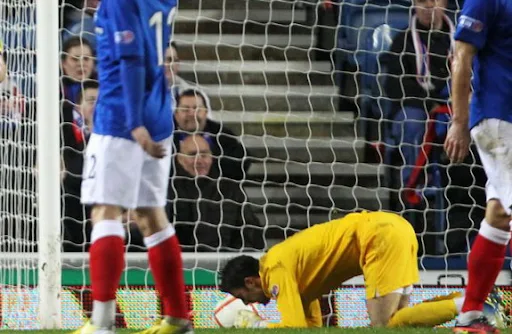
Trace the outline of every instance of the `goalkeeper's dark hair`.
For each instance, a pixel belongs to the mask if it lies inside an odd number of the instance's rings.
[[[245,287],[245,277],[259,277],[259,260],[253,257],[245,255],[243,255],[234,258],[228,261],[223,268],[220,273],[220,290],[224,292],[230,292],[234,289]]]
[[[81,87],[79,91],[77,96],[76,103],[79,104],[83,101],[82,100],[84,94],[87,89],[99,89],[99,84],[97,80],[89,79],[87,79],[81,83]]]
[[[208,108],[207,101],[206,97],[205,97],[204,93],[196,89],[190,88],[191,89],[187,89],[180,93],[175,104],[179,106],[181,98],[184,97],[188,97],[192,96],[196,97],[199,96],[202,100],[205,107]]]

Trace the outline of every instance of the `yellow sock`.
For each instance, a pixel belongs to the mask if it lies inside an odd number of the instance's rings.
[[[452,298],[448,300],[432,301],[417,304],[411,307],[404,308],[396,312],[389,321],[387,327],[402,327],[409,326],[413,327],[416,326],[433,327],[442,324],[455,318],[458,314],[455,302]]]
[[[445,300],[449,300],[459,298],[463,296],[464,295],[460,292],[453,292],[447,295],[440,295],[433,298],[427,300],[423,300],[422,303],[428,302],[432,302]]]

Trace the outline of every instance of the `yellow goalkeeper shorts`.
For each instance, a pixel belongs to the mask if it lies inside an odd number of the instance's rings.
[[[388,294],[402,288],[408,287],[419,281],[419,275],[417,259],[418,244],[414,230],[409,222],[396,214],[380,212],[378,213],[372,213],[369,218],[372,222],[369,225],[373,227],[367,230],[366,236],[366,242],[362,243],[366,246],[362,249],[361,260],[365,282],[367,299],[370,299]]]

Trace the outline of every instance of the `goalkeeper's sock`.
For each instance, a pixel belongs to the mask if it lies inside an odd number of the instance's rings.
[[[125,233],[121,222],[117,220],[106,220],[98,222],[94,225],[91,236],[90,259],[90,274],[92,290],[93,310],[91,320],[94,325],[103,328],[109,328],[115,324],[116,294],[122,272],[125,265],[124,258],[124,237]]]
[[[468,263],[468,284],[466,289],[464,302],[461,315],[458,320],[473,320],[481,315],[486,298],[491,291],[495,283],[497,277],[503,265],[506,251],[506,246],[510,239],[510,232],[501,230],[493,227],[483,220],[478,234],[475,241],[472,246]],[[473,319],[466,319],[469,317]]]
[[[169,317],[179,319],[188,319],[188,310],[186,302],[181,253],[181,249],[173,227],[169,224],[165,229],[143,239],[148,250],[149,264],[152,272],[156,287],[162,300],[163,308],[163,315]]]
[[[455,318],[458,313],[457,306],[455,300],[451,299],[452,300],[445,300],[422,303],[417,304],[411,307],[402,308],[394,314],[388,323],[387,327],[405,327],[409,326],[414,327],[414,326],[421,327],[431,327],[442,324]]]

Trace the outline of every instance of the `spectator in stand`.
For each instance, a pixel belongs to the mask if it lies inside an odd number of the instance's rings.
[[[2,50],[0,58],[0,115],[3,125],[13,125],[13,123],[20,121],[24,115],[26,107],[26,100],[14,80],[7,75],[6,53]],[[0,40],[0,48],[3,49],[2,43]]]
[[[175,149],[178,150],[180,140],[186,135],[194,133],[204,133],[209,140],[212,153],[217,161],[217,166],[220,173],[220,177],[229,178],[235,180],[242,180],[245,176],[250,166],[250,160],[246,159],[247,153],[244,147],[236,137],[234,133],[218,122],[207,118],[208,109],[205,95],[198,90],[193,89],[189,89],[182,92],[178,98],[177,107],[174,113],[175,128],[174,141]]]
[[[165,53],[165,74],[169,84],[169,89],[171,92],[173,103],[173,110],[175,109],[176,103],[178,99],[180,94],[186,90],[195,89],[201,92],[201,93],[205,99],[205,103],[208,112],[207,117],[212,118],[209,98],[199,86],[193,82],[189,82],[179,76],[180,68],[180,60],[178,52],[178,47],[175,41],[171,41]]]
[[[173,41],[171,41],[165,52],[165,74],[168,81],[170,91],[175,100],[177,100],[181,92],[188,89],[192,89],[194,84],[188,82],[179,76],[180,64],[180,60],[178,52],[177,44]]]
[[[35,220],[29,217],[37,217],[37,208],[33,195],[35,184],[36,170],[32,168],[35,163],[34,140],[36,136],[34,123],[25,115],[26,105],[26,99],[20,91],[12,78],[8,74],[6,53],[0,39],[0,144],[1,148],[0,163],[0,200],[2,204],[2,212],[4,213],[0,219],[0,236],[3,252],[18,252],[20,247],[27,251],[37,251],[36,243],[37,237],[34,231],[37,231]]]
[[[99,85],[98,81],[94,80],[87,80],[82,83],[82,89],[78,97],[77,105],[74,110],[74,123],[76,124],[77,128],[81,129],[86,140],[87,141],[92,131],[93,123],[93,118],[95,105],[98,98],[99,89]]]
[[[212,155],[211,144],[211,138],[206,133],[181,136],[178,152],[173,160],[175,173],[172,177],[168,190],[169,192],[167,210],[168,216],[173,217],[177,234],[184,251],[212,251],[221,250],[225,251],[252,250],[262,250],[265,245],[263,238],[263,227],[247,203],[247,198],[241,187],[240,183],[234,180],[225,178],[219,179],[219,174],[214,163],[215,159]]]
[[[63,26],[62,33],[62,40],[65,41],[69,38],[74,36],[86,39],[90,44],[93,50],[96,49],[95,26],[94,19],[94,15],[98,6],[99,6],[100,0],[66,0],[62,6],[62,15],[63,19],[62,26]]]
[[[385,86],[386,95],[394,101],[387,117],[392,123],[387,131],[387,136],[391,138],[391,145],[399,148],[399,161],[395,163],[407,165],[402,170],[400,187],[405,187],[411,183],[409,179],[424,140],[427,127],[427,122],[430,118],[442,122],[435,128],[436,140],[442,142],[446,132],[447,113],[442,114],[438,113],[440,105],[446,106],[449,96],[448,92],[450,57],[453,41],[454,25],[444,12],[447,4],[447,0],[414,0],[415,12],[411,19],[409,28],[404,32],[399,33],[394,39],[390,51],[383,57],[388,67],[388,74]]]
[[[63,75],[61,81],[61,87],[63,98],[72,103],[76,103],[78,95],[82,89],[82,81],[90,79],[96,79],[93,49],[88,41],[79,37],[71,37],[64,43],[61,55],[61,64]]]
[[[0,83],[4,82],[7,76],[7,72],[6,57],[5,55],[3,42],[4,41],[0,40],[0,56],[1,54],[0,61]]]
[[[92,130],[92,120],[94,108],[97,99],[99,86],[97,81],[91,80],[87,80],[82,83],[83,88],[79,93],[77,99],[77,105],[73,105],[68,102],[63,102],[62,123],[62,132],[63,146],[62,150],[63,166],[63,189],[64,195],[63,210],[63,247],[64,251],[84,251],[84,243],[88,240],[90,233],[90,223],[85,221],[89,218],[89,208],[84,206],[80,203],[80,193],[82,178],[83,161],[84,157],[83,154],[86,143]]]

